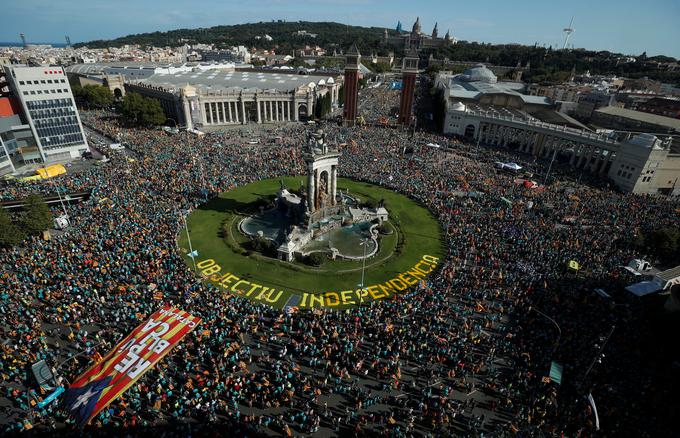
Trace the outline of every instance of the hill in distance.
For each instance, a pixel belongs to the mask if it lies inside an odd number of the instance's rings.
[[[362,27],[333,22],[284,21],[265,22],[215,26],[210,28],[180,29],[163,32],[155,32],[130,35],[110,40],[100,40],[76,44],[76,47],[102,48],[129,45],[178,47],[187,44],[214,44],[218,49],[239,45],[261,49],[274,50],[279,54],[294,54],[294,50],[309,45],[317,45],[325,49],[329,55],[335,50],[340,53],[346,50],[355,42],[363,55],[376,54],[385,55],[392,49],[381,44],[386,29],[382,27]],[[554,50],[550,47],[534,46],[515,44],[492,44],[461,41],[452,46],[421,53],[423,61],[431,54],[438,59],[448,58],[455,61],[478,62],[510,66],[530,64],[531,68],[525,74],[525,80],[540,82],[562,82],[568,78],[573,67],[578,74],[589,71],[593,74],[614,74],[619,76],[636,78],[645,76],[680,86],[680,71],[670,71],[659,67],[660,63],[676,62],[675,58],[664,56],[647,57],[644,53],[633,58],[619,53],[583,49],[567,50]],[[312,34],[317,34],[315,38],[293,35],[302,30]],[[395,29],[387,29],[389,35],[397,34]],[[262,38],[265,34],[273,38],[271,42]],[[400,56],[400,51],[396,49],[396,55]]]
[[[377,48],[386,28],[353,26],[332,22],[308,22],[302,21],[294,22],[275,21],[190,29],[180,29],[163,32],[155,32],[130,35],[110,40],[99,40],[77,44],[76,47],[86,46],[92,48],[118,47],[135,44],[153,46],[169,46],[174,47],[186,44],[215,44],[219,49],[239,45],[267,49],[277,49],[277,53],[285,54],[290,53],[293,49],[307,45],[318,45],[329,50],[336,48],[339,52],[350,47],[352,43],[356,43],[360,51],[365,49],[366,53]],[[314,38],[303,36],[294,36],[293,33],[302,30],[318,35]],[[254,39],[257,36],[263,37],[266,33],[274,40]],[[397,31],[387,29],[391,35]]]

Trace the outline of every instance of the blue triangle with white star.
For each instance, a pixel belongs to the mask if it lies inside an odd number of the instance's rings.
[[[67,391],[64,398],[66,409],[68,409],[75,418],[78,424],[82,426],[86,423],[94,409],[100,397],[102,392],[109,384],[111,380],[112,376],[108,376],[102,379],[93,381],[81,387],[75,388],[71,387]]]

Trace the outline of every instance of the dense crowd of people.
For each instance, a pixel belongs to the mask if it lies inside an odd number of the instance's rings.
[[[507,150],[471,144],[433,134],[406,132],[386,127],[347,128],[326,126],[328,140],[343,145],[339,176],[368,181],[402,192],[428,207],[443,226],[448,254],[427,282],[396,297],[346,312],[301,311],[290,315],[244,298],[226,295],[197,278],[180,256],[176,241],[183,215],[223,191],[261,179],[305,173],[302,155],[306,132],[302,125],[233,130],[197,137],[191,134],[123,128],[106,113],[81,113],[89,128],[129,146],[127,153],[105,150],[112,162],[45,183],[14,184],[2,190],[1,199],[15,199],[37,192],[92,190],[89,201],[67,206],[72,227],[47,241],[34,237],[15,248],[0,250],[1,378],[0,425],[6,433],[30,429],[71,430],[75,425],[58,401],[40,410],[34,403],[44,397],[30,379],[30,365],[44,358],[67,384],[164,303],[171,303],[203,319],[202,327],[188,335],[176,349],[91,422],[93,428],[178,428],[195,423],[194,433],[222,423],[234,434],[272,434],[420,436],[595,436],[597,419],[585,396],[594,394],[603,431],[613,437],[635,429],[638,436],[664,436],[666,424],[648,415],[655,402],[639,399],[641,393],[664,393],[659,382],[627,365],[638,359],[629,355],[631,308],[605,301],[592,288],[608,284],[612,293],[623,280],[616,269],[632,256],[626,238],[634,230],[678,222],[678,204],[665,199],[628,195],[574,183],[577,176],[555,170],[553,184],[534,189],[517,182],[517,176],[495,172],[493,161],[520,160],[529,172],[544,172],[545,164]],[[563,385],[546,380],[552,360],[565,365]],[[604,347],[609,355],[602,364],[591,367]],[[578,273],[566,268],[572,259],[582,266]],[[253,136],[262,139],[260,144],[248,144]]]

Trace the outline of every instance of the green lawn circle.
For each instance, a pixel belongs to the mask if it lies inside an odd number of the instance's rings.
[[[350,195],[363,199],[384,200],[396,232],[381,237],[379,253],[366,261],[364,290],[358,291],[361,280],[362,262],[342,260],[328,261],[318,269],[297,263],[283,262],[254,253],[247,253],[240,245],[248,239],[238,232],[238,222],[264,198],[271,198],[277,193],[282,179],[288,189],[296,189],[306,182],[306,175],[262,180],[224,192],[192,212],[186,219],[193,249],[199,253],[196,259],[197,273],[227,293],[237,294],[280,308],[284,307],[344,309],[375,300],[405,293],[436,269],[437,262],[443,255],[441,226],[428,210],[416,201],[384,187],[343,178],[338,178],[338,190],[349,190]],[[186,233],[182,229],[178,242],[182,254],[189,267],[193,269]]]

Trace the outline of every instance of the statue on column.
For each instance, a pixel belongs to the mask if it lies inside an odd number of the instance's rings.
[[[328,192],[327,191],[327,185],[324,179],[322,177],[319,182],[319,185],[317,193],[318,202],[317,204],[317,208],[322,209],[326,207],[327,205]]]
[[[308,152],[313,155],[316,153],[325,154],[328,150],[327,144],[325,142],[326,135],[322,129],[319,129],[315,132],[310,132],[307,136],[307,140]]]

